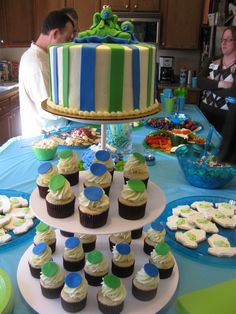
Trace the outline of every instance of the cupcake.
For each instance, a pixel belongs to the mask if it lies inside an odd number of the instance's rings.
[[[60,234],[65,237],[73,237],[74,235],[74,233],[62,230],[60,230]]]
[[[77,158],[78,157],[76,153],[71,150],[67,149],[66,150],[60,151],[58,155],[59,159],[58,166],[57,164],[58,173],[62,175],[69,181],[71,186],[78,184],[79,180],[79,170]]]
[[[49,261],[42,266],[42,269],[40,277],[40,285],[43,296],[49,299],[53,299],[61,297],[60,296],[61,291],[64,285],[64,274],[62,270],[58,264],[52,261]]]
[[[64,268],[68,271],[77,271],[81,270],[84,266],[85,262],[85,257],[81,242],[79,238],[77,237],[70,237],[65,241],[65,245],[63,257],[63,264]]]
[[[87,174],[85,179],[84,184],[85,187],[92,186],[98,186],[102,187],[107,195],[109,195],[110,188],[111,184],[112,177],[108,170],[107,170],[106,166],[100,163],[93,163],[90,167],[89,171],[87,171]]]
[[[49,183],[50,179],[56,172],[56,167],[54,166],[49,162],[48,162],[40,165],[38,169],[38,174],[39,174],[36,180],[36,183],[39,191],[39,195],[43,198],[45,198],[48,192],[49,188]]]
[[[125,184],[118,199],[118,201],[119,215],[123,218],[129,220],[137,220],[143,218],[145,214],[145,212],[147,201],[147,193],[145,185],[142,181],[138,180],[135,180],[131,179]]]
[[[122,278],[129,277],[133,272],[134,271],[135,257],[134,253],[131,249],[129,244],[125,243],[117,243],[113,248],[112,269],[112,273],[117,276]]]
[[[148,182],[149,178],[149,174],[148,167],[146,163],[145,157],[139,153],[138,152],[134,152],[134,153],[130,155],[124,167],[124,176],[125,184],[128,180],[133,179],[140,180],[144,182],[145,186],[147,187]]]
[[[136,274],[132,281],[132,293],[135,298],[142,301],[148,301],[154,298],[156,295],[160,279],[159,277],[159,273],[158,269],[155,265],[150,263],[146,263]]]
[[[102,313],[107,314],[116,314],[120,313],[123,309],[124,307],[124,303],[127,293],[125,287],[121,281],[118,277],[112,274],[107,274],[103,279],[102,283],[102,287],[99,291],[97,295],[97,300],[99,309]]]
[[[165,236],[166,232],[164,226],[159,223],[155,221],[153,222],[152,222],[150,227],[147,231],[147,233],[144,239],[144,245],[143,249],[146,254],[150,255],[150,254],[158,243],[166,241],[165,240]]]
[[[87,300],[88,289],[88,285],[87,280],[77,273],[68,273],[65,277],[65,281],[64,286],[61,292],[61,304],[63,308],[66,312],[73,313],[79,312],[85,308]]]
[[[36,227],[36,235],[34,236],[34,240],[33,240],[35,245],[39,244],[41,242],[45,242],[51,249],[52,253],[54,253],[56,248],[56,235],[55,231],[51,227],[46,224],[42,222],[40,222]]]
[[[94,163],[100,163],[105,165],[107,169],[110,173],[113,178],[114,170],[114,165],[110,152],[106,150],[98,150],[95,154],[95,156],[93,160]]]
[[[155,248],[151,253],[150,258],[150,262],[154,264],[158,267],[160,278],[161,279],[169,278],[171,276],[174,266],[175,263],[174,258],[170,250],[170,248],[168,244],[164,242],[160,242],[162,243],[157,244]]]
[[[119,243],[124,242],[130,244],[132,240],[131,235],[131,231],[126,231],[128,232],[115,233],[109,236],[109,243],[110,251],[114,250],[113,249],[113,246]]]
[[[97,239],[96,235],[84,234],[79,234],[81,233],[77,234],[75,234],[79,237],[82,244],[83,249],[85,253],[89,252],[95,249],[96,245],[96,241]]]
[[[50,248],[45,242],[41,242],[33,247],[32,254],[28,262],[31,274],[34,278],[40,278],[40,274],[42,266],[47,262],[51,260],[52,260],[52,253]]]
[[[73,215],[74,211],[75,197],[71,188],[70,183],[66,180],[64,176],[57,174],[56,174],[51,177],[49,184],[49,192],[46,197],[46,203],[47,207],[48,215],[55,218],[64,218]]]
[[[143,227],[140,228],[136,229],[135,229],[131,231],[131,235],[132,239],[138,239],[142,237],[143,229]]]
[[[105,225],[107,221],[109,209],[109,205],[110,205],[108,196],[107,196],[102,188],[97,186],[88,186],[80,193],[79,198],[79,206],[78,211],[79,209],[80,222],[84,227],[91,228],[97,228],[101,227]]]
[[[85,278],[87,279],[89,285],[94,286],[100,286],[102,282],[102,278],[109,272],[108,262],[106,258],[102,253],[101,251],[95,250],[90,252],[87,255],[86,261],[84,269]]]

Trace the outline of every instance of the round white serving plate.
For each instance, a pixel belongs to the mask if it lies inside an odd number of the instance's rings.
[[[73,215],[69,217],[61,219],[49,216],[46,207],[46,201],[39,196],[38,187],[33,191],[30,198],[30,205],[38,219],[49,225],[62,230],[75,233],[96,234],[108,234],[122,232],[140,228],[145,225],[151,222],[163,212],[166,204],[166,199],[164,194],[160,188],[149,180],[147,191],[148,195],[148,199],[145,216],[141,219],[137,220],[126,220],[119,216],[118,211],[118,197],[124,185],[123,172],[114,172],[113,182],[112,183],[109,196],[110,200],[110,206],[107,224],[99,228],[86,228],[80,224],[80,221],[78,207],[78,194],[82,191],[84,178],[86,174],[86,171],[80,171],[79,185],[73,186],[72,188],[76,197],[75,210]]]
[[[26,301],[33,309],[41,314],[57,314],[66,313],[61,306],[60,298],[56,299],[47,299],[42,295],[39,280],[31,276],[28,264],[28,261],[31,255],[33,244],[25,251],[18,266],[17,275],[17,280],[20,291]],[[152,301],[143,302],[136,299],[132,294],[132,279],[134,274],[127,278],[123,278],[121,279],[125,286],[127,291],[127,296],[125,300],[123,314],[151,314],[156,313],[162,309],[170,300],[176,291],[179,279],[179,272],[176,260],[173,272],[170,278],[160,280],[156,297]],[[136,240],[132,240],[131,245],[132,248],[135,253],[135,266],[134,273],[140,269],[143,265],[149,261],[149,256],[143,252],[143,237]],[[96,299],[97,292],[99,291],[100,287],[96,287],[88,286],[88,294],[86,307],[81,311],[86,314],[91,314],[100,313]],[[101,250],[108,259],[110,269],[112,254],[109,249],[108,237],[102,235],[97,237],[96,249]],[[57,244],[55,253],[53,255],[53,260],[62,266],[63,264],[62,259],[65,239],[57,229]],[[84,276],[83,271],[80,271],[81,275]]]

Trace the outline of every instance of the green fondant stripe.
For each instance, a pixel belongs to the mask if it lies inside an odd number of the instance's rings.
[[[63,105],[64,107],[68,107],[69,88],[69,47],[70,46],[66,45],[64,47],[63,45],[62,56],[62,66],[63,84]]]
[[[122,111],[123,94],[124,74],[124,49],[125,48],[120,45],[116,44],[107,44],[107,46],[111,49],[110,52],[110,85],[109,106],[109,112],[116,111]]]

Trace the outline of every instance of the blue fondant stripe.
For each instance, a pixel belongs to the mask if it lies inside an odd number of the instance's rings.
[[[96,44],[89,43],[91,44],[84,44],[82,48],[81,55],[81,70],[80,91],[81,91],[80,98],[80,109],[83,110],[91,111],[95,111],[95,76],[96,54],[96,48],[99,44],[94,43]]]
[[[134,109],[140,109],[140,52],[139,48],[135,46],[127,45],[128,47],[132,49],[132,79],[133,93]]]
[[[57,52],[57,48],[59,47],[53,47],[53,86],[54,102],[55,104],[59,104],[58,85],[58,67]]]

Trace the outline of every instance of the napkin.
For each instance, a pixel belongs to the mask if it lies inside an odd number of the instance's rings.
[[[205,289],[198,290],[185,294],[181,296],[177,299],[176,310],[178,314],[220,314],[224,313],[231,314],[236,314],[236,299],[235,295],[236,289],[236,278],[210,287]]]

